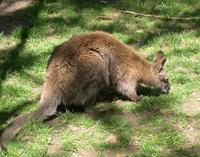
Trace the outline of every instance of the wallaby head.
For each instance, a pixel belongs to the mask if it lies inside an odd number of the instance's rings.
[[[151,69],[154,76],[154,80],[155,80],[154,86],[162,92],[164,93],[168,93],[170,88],[170,87],[169,83],[168,78],[163,67],[166,61],[166,59],[163,52],[162,51],[158,51],[155,56],[154,61],[153,61]]]

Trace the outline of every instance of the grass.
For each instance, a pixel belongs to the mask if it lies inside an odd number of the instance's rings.
[[[24,15],[25,25],[15,25],[15,28],[9,23],[6,24],[9,31],[0,32],[0,130],[3,130],[14,117],[24,112],[29,112],[37,108],[39,99],[41,92],[40,88],[43,82],[47,61],[54,47],[75,35],[85,32],[97,30],[103,30],[111,33],[120,40],[128,44],[136,46],[139,52],[151,59],[157,50],[162,50],[166,53],[167,61],[165,67],[170,79],[171,87],[171,92],[167,95],[154,96],[155,91],[148,88],[144,88],[138,89],[139,93],[145,95],[141,101],[136,103],[125,101],[120,102],[115,101],[102,104],[94,107],[83,113],[68,112],[59,114],[58,118],[60,122],[57,127],[51,127],[44,123],[29,122],[10,143],[8,147],[8,157],[25,156],[46,156],[51,141],[54,137],[55,133],[60,130],[59,135],[60,147],[65,153],[59,156],[70,156],[83,150],[93,150],[96,152],[95,156],[109,156],[119,154],[126,154],[132,157],[146,156],[150,157],[173,156],[186,156],[195,157],[200,156],[199,147],[200,144],[199,111],[193,115],[189,115],[182,110],[184,102],[197,98],[191,95],[196,92],[200,94],[200,37],[199,20],[181,21],[160,20],[152,17],[142,17],[129,15],[120,13],[119,9],[133,10],[133,11],[166,16],[181,17],[187,17],[200,16],[200,12],[199,8],[200,4],[199,0],[185,0],[181,1],[165,0],[167,1],[147,0],[143,2],[133,0],[121,0],[104,4],[98,1],[66,0],[52,0],[43,1],[41,0],[26,8],[15,12],[12,16],[17,16]],[[186,135],[193,134],[192,130],[187,134],[183,131],[188,127],[197,128],[198,135],[193,142]],[[113,145],[109,140],[110,135],[116,136],[116,141]],[[114,95],[111,91],[106,91],[107,95]],[[102,18],[104,16],[112,18],[107,20]],[[0,149],[0,156],[4,156],[3,152]],[[10,18],[7,14],[3,18]]]

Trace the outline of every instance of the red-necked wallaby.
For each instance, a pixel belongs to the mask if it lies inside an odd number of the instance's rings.
[[[42,121],[55,114],[57,107],[61,103],[65,105],[82,105],[94,103],[97,94],[102,88],[110,86],[117,90],[120,93],[133,101],[137,101],[139,97],[137,96],[136,89],[137,84],[140,83],[147,84],[167,93],[169,90],[169,86],[168,79],[165,75],[163,67],[166,60],[162,51],[158,51],[153,62],[148,62],[142,57],[132,48],[115,39],[111,34],[103,32],[93,32],[77,36],[70,39],[64,43],[56,47],[51,57],[50,57],[46,74],[46,79],[43,86],[43,90],[40,102],[40,107],[36,110],[30,113],[19,116],[8,126],[2,134],[0,140],[2,149],[5,149],[9,140],[16,134],[29,118],[33,118]]]

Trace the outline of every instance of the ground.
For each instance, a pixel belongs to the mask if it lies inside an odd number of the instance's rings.
[[[20,114],[31,111],[37,108],[41,92],[41,86],[43,82],[47,61],[54,47],[75,35],[85,32],[99,30],[110,32],[117,38],[125,43],[134,47],[144,56],[151,60],[156,51],[161,50],[165,52],[167,59],[165,67],[170,80],[171,89],[169,94],[163,95],[148,87],[138,87],[138,93],[144,96],[142,100],[136,103],[123,99],[116,93],[108,89],[100,93],[97,104],[93,107],[80,111],[76,109],[59,112],[57,116],[45,123],[30,121],[8,145],[7,157],[28,156],[57,156],[90,157],[100,156],[115,157],[122,157],[126,156],[135,157],[145,156],[150,157],[200,157],[200,27],[200,20],[169,20],[159,19],[154,16],[148,17],[126,14],[121,10],[131,10],[135,12],[172,17],[200,17],[200,4],[199,0],[184,1],[172,0],[161,1],[155,0],[98,0],[94,1],[72,0],[48,0],[44,1],[16,0],[0,0],[0,115],[0,130],[2,131],[13,118]],[[6,156],[0,149],[0,156]]]

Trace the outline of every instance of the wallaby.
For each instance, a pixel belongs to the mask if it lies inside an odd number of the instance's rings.
[[[47,68],[46,77],[43,87],[42,95],[40,101],[40,107],[30,113],[19,116],[11,122],[11,123],[3,132],[0,139],[1,147],[6,150],[6,147],[10,139],[16,135],[28,119],[33,118],[40,121],[44,121],[50,116],[55,115],[58,104],[71,105],[79,105],[94,104],[96,96],[101,89],[108,86],[113,88],[126,97],[133,101],[139,100],[139,97],[136,92],[136,88],[139,82],[140,83],[146,84],[161,90],[163,92],[167,93],[169,90],[169,83],[163,68],[166,59],[162,51],[158,51],[153,62],[148,62],[142,57],[132,48],[115,39],[111,34],[99,31],[97,31],[73,37],[55,48],[49,60]]]

